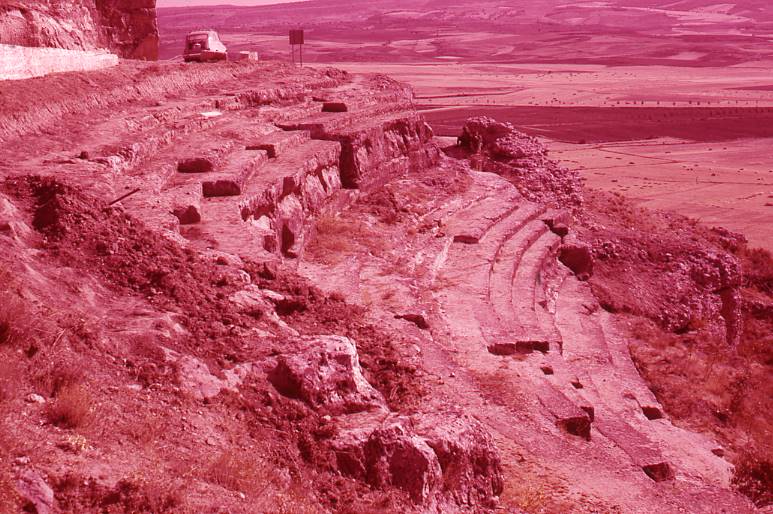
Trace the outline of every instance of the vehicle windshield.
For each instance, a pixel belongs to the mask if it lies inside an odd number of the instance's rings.
[[[201,48],[206,49],[208,46],[208,35],[193,35],[192,36],[188,36],[187,41],[187,45],[189,49],[193,48],[197,44],[201,46]]]

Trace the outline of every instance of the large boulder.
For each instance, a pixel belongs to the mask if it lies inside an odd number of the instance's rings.
[[[442,468],[437,456],[425,439],[417,435],[411,430],[410,421],[404,418],[394,418],[387,421],[371,433],[363,448],[363,452],[367,481],[375,487],[394,486],[408,493],[414,502],[420,504],[428,504],[442,483]]]
[[[53,490],[39,473],[32,469],[22,469],[18,474],[16,488],[24,503],[23,512],[33,512],[39,514],[47,514],[55,511],[55,500]]]
[[[337,433],[331,443],[335,453],[339,470],[344,474],[366,481],[375,487],[392,486],[405,491],[415,503],[424,506],[426,510],[445,512],[464,511],[486,511],[494,507],[497,497],[503,490],[502,474],[499,457],[486,430],[476,420],[454,413],[430,413],[402,416],[383,413],[364,413],[343,417],[337,421]]]
[[[512,124],[499,122],[487,117],[483,116],[467,119],[458,143],[473,153],[485,153],[495,158],[507,160],[547,155],[547,149],[537,139],[517,131]]]
[[[433,450],[440,464],[443,474],[443,492],[457,505],[473,507],[477,506],[494,507],[493,499],[501,494],[503,487],[502,471],[499,457],[488,433],[480,423],[471,417],[436,413],[429,413],[416,417],[416,430]]]
[[[475,117],[467,120],[458,139],[458,146],[470,159],[472,167],[477,170],[495,173],[507,178],[518,190],[521,195],[531,201],[548,204],[556,204],[565,209],[572,209],[582,204],[582,183],[578,172],[569,170],[548,157],[548,148],[535,138],[520,132],[511,123],[503,123],[487,117]]]
[[[363,377],[355,342],[347,337],[330,335],[324,336],[302,337],[289,341],[283,353],[277,357],[276,364],[269,373],[269,380],[279,392],[285,396],[301,400],[313,407],[329,413],[350,413],[373,409],[385,409],[384,397]]]

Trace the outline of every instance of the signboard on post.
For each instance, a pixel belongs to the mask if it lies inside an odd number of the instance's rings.
[[[300,65],[303,66],[303,56],[302,52],[305,41],[304,30],[302,29],[291,29],[289,32],[289,37],[291,48],[292,60],[294,64],[296,62],[295,55],[295,49],[297,45],[299,47]]]
[[[294,29],[290,31],[289,35],[290,37],[290,44],[294,46],[297,45],[304,45],[304,30],[300,29]]]

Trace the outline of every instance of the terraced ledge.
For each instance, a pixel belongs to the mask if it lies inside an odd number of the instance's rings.
[[[279,124],[284,130],[308,130],[312,138],[324,140],[337,141],[341,144],[341,179],[343,187],[351,189],[373,189],[393,176],[402,174],[412,169],[426,168],[434,165],[439,157],[439,150],[431,141],[433,134],[421,115],[412,111],[391,112],[374,116],[372,111],[366,110],[362,112],[326,113],[322,116],[332,117],[326,120],[317,116],[313,119]]]

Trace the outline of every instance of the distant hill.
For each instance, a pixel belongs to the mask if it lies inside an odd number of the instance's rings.
[[[345,0],[312,0],[307,2],[255,7],[218,6],[158,9],[162,43],[162,58],[178,54],[185,32],[206,26],[216,29],[233,48],[257,48],[265,54],[285,55],[287,28],[302,26],[307,29],[310,43],[308,50],[311,59],[330,61],[422,61],[439,58],[500,62],[578,62],[660,64],[725,65],[767,58],[771,53],[773,33],[773,9],[767,0],[750,0],[722,3],[709,0],[624,0],[567,2],[563,0],[379,0],[364,2]]]

